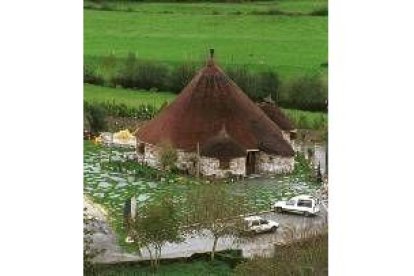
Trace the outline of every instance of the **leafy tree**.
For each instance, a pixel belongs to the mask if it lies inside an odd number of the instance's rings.
[[[211,260],[214,260],[216,250],[218,241],[221,237],[230,236],[237,238],[242,238],[245,234],[242,216],[246,214],[249,206],[245,194],[238,195],[231,193],[227,185],[221,183],[211,184],[206,183],[199,186],[188,193],[187,198],[187,206],[189,206],[188,214],[188,219],[189,225],[187,230],[191,232],[196,232],[203,235],[208,235],[208,232],[212,234],[214,239],[211,251]]]
[[[160,204],[152,203],[143,207],[138,210],[134,220],[130,220],[128,228],[129,235],[133,241],[133,245],[139,250],[146,248],[150,255],[151,265],[154,269],[158,269],[162,246],[169,242],[173,243],[176,242],[181,242],[183,239],[180,234],[179,227],[179,222],[176,211],[172,203],[167,200],[163,200]]]

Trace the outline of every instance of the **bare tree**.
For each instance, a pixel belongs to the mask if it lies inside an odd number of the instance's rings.
[[[211,260],[214,260],[217,246],[219,239],[226,236],[230,236],[236,238],[243,236],[245,232],[244,225],[242,218],[248,209],[247,198],[243,195],[237,195],[232,193],[227,185],[222,183],[210,184],[205,183],[199,186],[191,191],[187,196],[187,204],[189,208],[187,216],[189,224],[187,230],[191,232],[195,232],[204,235],[212,234],[214,238],[211,251]]]
[[[183,239],[180,234],[179,227],[179,221],[177,217],[175,209],[172,203],[166,200],[165,200],[157,204],[153,203],[146,206],[138,211],[134,220],[130,220],[129,235],[132,239],[135,246],[139,251],[143,248],[147,249],[150,255],[151,265],[154,269],[157,269],[159,265],[159,260],[161,256],[161,250],[163,245],[168,242],[179,242]]]

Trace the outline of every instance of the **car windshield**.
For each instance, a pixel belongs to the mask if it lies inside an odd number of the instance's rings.
[[[261,219],[260,222],[260,224],[266,224],[269,222],[267,220],[263,219]]]
[[[290,200],[286,202],[286,205],[294,205],[295,204],[295,200]]]

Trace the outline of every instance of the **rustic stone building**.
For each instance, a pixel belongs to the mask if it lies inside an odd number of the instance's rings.
[[[266,115],[264,111],[249,98],[215,63],[211,51],[211,56],[208,60],[206,66],[199,71],[173,102],[166,107],[153,119],[136,131],[138,160],[154,167],[161,168],[160,159],[161,145],[167,143],[177,150],[177,167],[192,174],[199,174],[207,176],[225,177],[231,175],[268,174],[286,173],[292,171],[294,167],[294,152],[290,143],[286,140],[280,127]]]

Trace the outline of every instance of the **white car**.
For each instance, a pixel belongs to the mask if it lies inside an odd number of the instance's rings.
[[[301,195],[292,198],[286,201],[278,201],[272,206],[274,211],[279,213],[284,212],[291,212],[295,213],[304,214],[305,216],[314,215],[320,212],[320,203],[319,199],[313,197],[308,195]]]
[[[245,230],[250,231],[255,233],[270,232],[275,232],[279,226],[279,223],[276,222],[272,220],[261,218],[263,217],[257,216],[252,216],[244,219],[247,229]]]

